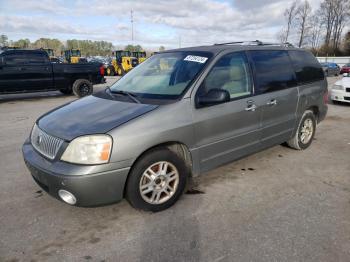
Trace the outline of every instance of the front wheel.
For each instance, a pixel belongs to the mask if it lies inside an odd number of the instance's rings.
[[[179,198],[185,189],[187,178],[189,174],[189,170],[184,161],[175,153],[167,149],[159,149],[157,150],[152,150],[138,160],[132,169],[128,179],[126,190],[126,198],[133,207],[147,211],[151,211],[155,212],[165,210],[174,204]]]
[[[311,144],[315,134],[316,128],[316,118],[314,114],[311,110],[306,110],[308,111],[305,111],[299,123],[298,128],[296,132],[292,138],[287,142],[288,145],[293,148],[298,150],[302,150],[308,148]]]

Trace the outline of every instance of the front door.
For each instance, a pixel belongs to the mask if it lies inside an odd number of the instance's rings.
[[[260,134],[261,102],[259,97],[252,97],[253,85],[250,69],[246,56],[244,52],[234,52],[222,56],[215,64],[199,87],[196,96],[204,95],[211,89],[217,88],[226,90],[230,93],[231,101],[221,104],[193,109],[193,119],[195,126],[196,147],[199,154],[201,172],[206,171],[255,151],[257,151],[260,145]]]

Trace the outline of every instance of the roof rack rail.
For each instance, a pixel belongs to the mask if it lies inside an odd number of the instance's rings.
[[[263,42],[259,40],[255,40],[253,41],[238,41],[234,42],[218,43],[213,44],[216,45],[250,45],[267,46],[279,46],[290,47],[294,47],[291,43],[287,42],[283,43],[275,43]]]

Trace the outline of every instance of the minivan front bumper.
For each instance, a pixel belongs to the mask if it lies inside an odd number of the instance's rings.
[[[95,206],[107,204],[119,201],[123,198],[124,187],[130,168],[126,167],[114,170],[99,172],[93,172],[88,175],[86,170],[96,170],[96,166],[84,166],[75,165],[58,161],[60,163],[53,163],[47,160],[36,151],[28,140],[23,145],[22,149],[24,160],[34,180],[41,188],[54,197],[62,201],[58,193],[59,190],[64,190],[69,192],[75,196],[77,206]]]

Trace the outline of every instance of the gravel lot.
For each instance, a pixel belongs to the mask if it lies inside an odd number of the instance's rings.
[[[21,145],[29,133],[35,119],[48,110],[77,98],[73,96],[64,96],[57,92],[0,96],[0,261],[333,261],[350,261],[350,106],[330,104],[327,119],[318,126],[315,139],[311,147],[304,151],[297,151],[281,146],[277,146],[224,166],[195,179],[194,184],[199,194],[185,194],[175,206],[163,212],[153,214],[135,210],[124,200],[117,204],[95,208],[77,208],[62,203],[42,192],[32,179],[22,159]],[[329,81],[329,87],[337,78],[331,77]],[[116,78],[109,78],[107,83],[112,83]]]

